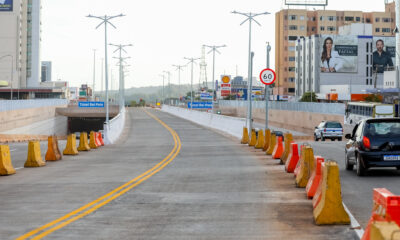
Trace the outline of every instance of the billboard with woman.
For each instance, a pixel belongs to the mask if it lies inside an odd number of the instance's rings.
[[[322,35],[320,45],[320,68],[321,72],[326,73],[357,73],[358,42],[357,36],[348,36],[326,35]]]

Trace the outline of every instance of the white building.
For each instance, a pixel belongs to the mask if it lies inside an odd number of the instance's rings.
[[[39,86],[41,69],[40,60],[40,42],[41,24],[40,15],[41,7],[40,0],[6,0],[4,5],[0,4],[0,47],[0,80],[4,80],[8,82],[10,88],[34,88]]]

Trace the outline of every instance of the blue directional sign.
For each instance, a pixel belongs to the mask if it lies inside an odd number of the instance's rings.
[[[201,93],[200,95],[200,99],[203,100],[212,100],[212,97],[210,93]]]
[[[82,101],[78,103],[78,106],[81,108],[104,108],[105,105],[104,102],[94,102]]]
[[[0,13],[1,11],[10,12],[8,11],[13,11],[13,0],[0,0]]]
[[[188,102],[188,108],[199,109],[212,109],[213,107],[213,103],[211,102],[193,102],[193,107],[191,107],[191,102]]]

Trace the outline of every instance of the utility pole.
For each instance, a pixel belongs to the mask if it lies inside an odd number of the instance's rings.
[[[124,58],[122,56],[122,52],[123,50],[126,54],[127,53],[125,49],[123,48],[127,47],[132,46],[132,44],[128,44],[124,45],[120,44],[118,45],[114,44],[110,44],[108,45],[113,46],[117,48],[114,52],[114,53],[118,51],[119,51],[119,58],[118,56],[119,62],[119,109],[121,112],[125,105],[125,98],[124,91],[125,85],[124,87],[123,68],[123,63],[124,59],[126,59],[130,57]]]
[[[265,108],[266,116],[265,129],[268,129],[268,121],[269,105],[268,107],[269,99],[269,85],[265,85],[265,100],[266,110]],[[269,43],[270,42],[267,42],[267,46],[266,63],[266,68],[270,68],[270,55],[271,47]]]
[[[105,75],[106,99],[105,103],[106,107],[106,127],[104,130],[106,138],[106,141],[108,141],[109,119],[109,105],[108,100],[109,102],[108,95],[108,64],[107,47],[108,43],[107,38],[107,24],[109,24],[116,29],[116,28],[110,21],[111,19],[125,16],[122,14],[117,15],[113,16],[106,16],[108,15],[102,16],[93,16],[89,14],[87,17],[92,18],[96,18],[101,20],[101,22],[96,28],[96,29],[100,27],[100,26],[104,24],[105,32],[104,30],[105,36]]]
[[[104,58],[100,59],[102,60],[101,69],[101,98],[103,98],[103,92],[104,88],[103,90],[104,82]]]
[[[168,75],[168,93],[167,97],[169,98],[169,105],[173,105],[171,103],[171,92],[170,79],[170,75],[171,75],[170,71],[162,71]]]
[[[255,54],[252,54],[251,49],[251,24],[253,20],[256,23],[260,26],[262,25],[254,19],[257,16],[271,14],[267,12],[259,13],[243,13],[235,11],[231,12],[234,14],[239,14],[244,16],[247,18],[239,25],[243,25],[246,21],[249,21],[249,37],[248,58],[248,87],[249,85],[248,92],[248,112],[247,114],[248,116],[246,120],[246,126],[248,121],[249,123],[249,134],[251,134],[252,129],[251,108],[252,89],[249,87],[252,87],[252,71],[251,67],[252,57]]]
[[[211,49],[208,53],[208,54],[212,52],[213,52],[213,66],[212,85],[213,103],[216,100],[215,85],[215,53],[216,52],[220,54],[221,54],[218,50],[218,48],[222,48],[227,46],[226,45],[222,45],[218,46],[214,45],[213,46],[207,45],[203,45],[206,47],[211,48]]]
[[[162,76],[163,80],[162,91],[162,103],[164,104],[165,99],[164,98],[164,87],[165,75],[163,74],[158,75],[161,76]]]
[[[176,69],[178,72],[178,90],[179,94],[178,92],[179,103],[180,103],[181,95],[180,97],[181,93],[181,89],[180,78],[180,72],[184,69],[182,68],[186,66],[182,65],[174,65],[172,66],[176,67]]]
[[[96,49],[93,49],[94,56],[93,69],[93,87],[92,96],[92,100],[95,101],[95,78],[96,74],[95,76],[96,66]]]
[[[190,61],[188,62],[187,66],[190,62],[191,64],[191,106],[190,108],[192,111],[193,107],[193,64],[197,62],[194,62],[198,60],[201,58],[185,58],[187,57],[183,58]]]

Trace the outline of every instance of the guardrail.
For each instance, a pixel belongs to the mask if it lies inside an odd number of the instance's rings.
[[[53,106],[66,105],[68,104],[69,100],[65,99],[30,99],[28,100],[0,100],[0,112],[15,110],[34,108],[45,107]]]
[[[329,114],[344,115],[345,113],[345,104],[339,103],[325,103],[303,102],[289,102],[269,101],[269,109],[282,110],[293,111],[312,112],[325,114]],[[219,107],[247,107],[247,101],[227,100],[219,100]],[[265,109],[265,101],[253,101],[251,106],[255,109]]]

